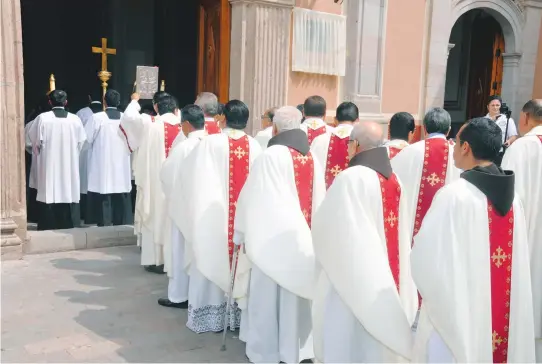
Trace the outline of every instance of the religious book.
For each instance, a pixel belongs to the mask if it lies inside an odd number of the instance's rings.
[[[152,99],[154,94],[158,91],[159,77],[159,68],[155,66],[137,66],[136,73],[136,92],[140,95],[140,99]]]

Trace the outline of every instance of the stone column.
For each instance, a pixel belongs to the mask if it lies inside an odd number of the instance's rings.
[[[522,53],[503,53],[503,82],[502,80],[503,87],[501,92],[501,96],[504,102],[509,106],[513,113],[511,117],[518,121],[519,116],[518,101],[518,86],[517,82],[519,78],[520,62],[522,58]]]
[[[26,237],[25,173],[24,164],[24,123],[23,118],[24,112],[22,38],[20,0],[2,0],[0,5],[2,18],[0,27],[1,31],[0,44],[0,76],[1,80],[0,101],[0,122],[1,126],[0,143],[1,147],[0,184],[0,227],[1,255],[2,259],[19,259],[22,254],[22,242]]]
[[[232,6],[231,19],[230,85],[229,98],[243,100],[248,106],[250,110],[250,117],[246,132],[254,133],[260,129],[260,117],[265,109],[274,106],[282,106],[286,104],[287,96],[290,47],[291,12],[296,0],[229,0]]]

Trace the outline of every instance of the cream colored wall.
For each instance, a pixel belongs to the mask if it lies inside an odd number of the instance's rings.
[[[289,73],[288,95],[287,99],[289,105],[296,105],[304,102],[307,97],[314,95],[320,95],[326,100],[328,112],[328,121],[334,116],[337,105],[338,91],[339,82],[338,77],[333,76],[295,72],[290,70]],[[296,7],[300,7],[318,11],[337,14],[341,14],[341,4],[335,4],[332,0],[296,0]],[[290,45],[293,34],[293,28],[292,30]]]
[[[542,25],[540,28],[540,33],[538,47],[538,51],[536,63],[536,68],[534,76],[533,94],[533,98],[542,99]]]

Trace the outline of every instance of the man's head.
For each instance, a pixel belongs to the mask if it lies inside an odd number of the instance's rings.
[[[153,96],[152,102],[153,106],[154,109],[157,114],[161,114],[158,111],[158,103],[164,98],[170,96],[167,92],[163,91],[157,91]]]
[[[295,107],[291,106],[284,106],[277,109],[274,115],[273,120],[273,136],[285,131],[296,129],[300,128],[302,116],[301,112]]]
[[[359,112],[358,108],[354,103],[350,102],[343,102],[338,106],[336,110],[336,114],[335,118],[336,124],[349,123],[353,123],[359,121]]]
[[[423,122],[427,134],[440,133],[446,135],[449,133],[451,125],[451,118],[448,112],[442,108],[438,107],[434,107],[429,110],[425,115]]]
[[[199,106],[203,111],[206,117],[213,117],[218,114],[219,110],[219,104],[217,96],[215,94],[208,92],[201,92],[197,97],[195,104]]]
[[[390,135],[390,139],[393,140],[400,139],[409,142],[414,134],[415,127],[415,123],[414,118],[410,113],[406,112],[399,112],[394,114],[390,120],[389,127]]]
[[[272,126],[274,117],[275,114],[278,109],[277,107],[274,107],[267,109],[263,114],[261,118],[261,125],[262,129],[265,129]]]
[[[106,93],[104,98],[104,102],[106,107],[118,107],[120,104],[120,93],[113,89],[109,89]]]
[[[160,115],[164,115],[168,113],[178,114],[178,105],[177,101],[175,97],[171,95],[169,95],[161,97],[156,106],[157,108],[157,113]]]
[[[352,130],[348,146],[348,153],[350,159],[359,153],[368,150],[383,146],[384,142],[384,134],[381,126],[377,123],[369,121],[365,121],[355,124]]]
[[[218,103],[218,109],[217,113],[214,117],[215,121],[217,122],[221,130],[222,129],[225,127],[225,120],[224,111],[225,105],[221,103]]]
[[[522,111],[518,125],[520,134],[524,135],[534,128],[534,127],[542,125],[542,99],[534,99],[529,101],[523,106]]]
[[[487,107],[488,112],[491,117],[495,116],[500,115],[500,108],[502,104],[502,100],[500,96],[496,95],[493,95],[489,97]]]
[[[49,104],[53,107],[62,107],[66,106],[67,102],[67,94],[65,91],[56,89],[49,94]]]
[[[495,160],[502,146],[502,132],[499,126],[493,121],[484,117],[479,117],[469,121],[461,127],[456,137],[456,142],[453,155],[456,167],[464,170],[468,170],[478,165],[488,164]]]
[[[226,121],[226,126],[230,128],[235,129],[241,130],[245,128],[247,124],[249,116],[249,110],[246,104],[239,100],[230,100],[225,106],[224,112]]]
[[[182,110],[181,114],[182,119],[181,126],[183,132],[186,136],[190,133],[196,130],[200,130],[204,129],[205,122],[204,118],[204,114],[200,107],[194,104],[190,104],[185,106]]]
[[[323,119],[326,114],[326,101],[320,96],[311,96],[305,100],[303,107],[303,115],[307,118],[319,118]]]

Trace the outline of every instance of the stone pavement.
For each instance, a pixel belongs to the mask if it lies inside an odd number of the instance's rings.
[[[1,362],[216,362],[247,362],[244,352],[244,344],[237,339],[237,333],[228,333],[228,351],[220,352],[221,334],[194,334],[186,328],[186,311],[161,307],[155,302],[167,292],[167,277],[145,272],[139,264],[139,247],[129,246],[25,256],[23,260],[2,262],[1,275],[2,298],[1,303]]]

